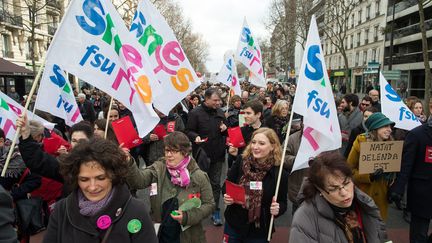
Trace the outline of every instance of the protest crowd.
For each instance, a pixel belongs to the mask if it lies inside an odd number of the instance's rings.
[[[152,30],[150,34],[159,33],[172,42],[163,43],[162,38],[155,49],[138,53],[139,45],[128,45],[123,56],[105,40],[97,43],[110,47],[105,50],[94,45],[86,47],[85,58],[76,58],[80,46],[68,46],[70,59],[47,62],[37,95],[31,92],[24,97],[14,91],[9,97],[1,93],[0,140],[0,243],[31,242],[34,235],[42,236],[44,243],[65,242],[130,242],[193,243],[213,241],[206,236],[205,227],[220,227],[224,231],[215,241],[229,243],[246,242],[268,242],[277,229],[273,222],[286,213],[293,215],[288,242],[353,243],[389,242],[386,226],[389,205],[394,203],[410,224],[410,242],[432,242],[428,232],[432,211],[432,117],[424,115],[432,113],[432,103],[426,108],[418,97],[401,98],[383,78],[365,94],[346,93],[345,89],[335,90],[322,70],[326,70],[324,62],[311,62],[315,71],[310,71],[305,64],[296,82],[267,82],[261,67],[248,61],[251,75],[241,82],[235,72],[234,55],[227,55],[224,66],[215,81],[199,79],[182,52],[172,33]],[[171,82],[163,82],[163,92],[150,88],[147,76],[137,76],[135,86],[119,85],[117,77],[105,81],[99,70],[86,69],[79,75],[86,83],[81,87],[72,87],[61,74],[61,67],[71,68],[84,67],[89,56],[109,49],[121,62],[120,75],[130,75],[139,68],[148,68],[134,62],[141,58],[154,61],[157,78],[162,80],[170,78]],[[82,20],[63,23],[81,26],[72,33],[60,28],[59,33],[93,35],[98,24],[89,25],[81,15]],[[240,53],[246,52],[247,45],[257,45],[245,23],[240,41]],[[80,11],[84,8],[102,8],[92,14],[111,10],[106,3],[89,6],[74,1],[70,11]],[[56,104],[58,96],[46,94],[60,89],[62,102],[51,110],[44,106],[53,96]],[[314,44],[320,41],[312,36],[306,45],[304,60],[309,57],[307,51],[321,51]],[[131,28],[140,36],[144,28],[134,21]],[[129,42],[121,26],[117,28],[124,44]],[[254,54],[257,61],[260,54],[259,47],[253,46]],[[101,71],[112,72],[104,61]],[[311,22],[311,33],[316,32],[316,23]],[[210,218],[213,225],[205,226],[204,221]],[[95,67],[101,63],[95,58],[91,65]],[[59,46],[52,44],[49,54]],[[169,55],[158,56],[161,49]],[[155,24],[154,29],[166,28]],[[118,24],[114,14],[111,21]],[[47,60],[55,60],[48,55]]]

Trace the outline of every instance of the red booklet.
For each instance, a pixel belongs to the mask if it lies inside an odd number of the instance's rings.
[[[238,126],[236,127],[228,128],[228,130],[229,142],[234,146],[232,147],[240,148],[245,146],[246,144],[243,137],[241,130],[242,129]]]
[[[119,144],[123,144],[123,146],[129,149],[137,146],[141,144],[142,144],[142,140],[139,136],[133,125],[129,116],[125,116],[125,117],[119,119],[112,122],[112,126],[115,134],[119,143]]]
[[[153,129],[153,133],[157,135],[159,140],[163,140],[163,139],[167,134],[167,132],[164,126],[165,125],[159,124]]]
[[[230,196],[230,197],[234,199],[234,203],[244,205],[246,201],[245,196],[245,190],[243,186],[233,183],[227,180],[225,181],[226,189],[226,194]]]

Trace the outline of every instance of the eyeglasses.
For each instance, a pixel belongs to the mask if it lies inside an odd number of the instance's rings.
[[[342,189],[346,190],[349,188],[346,188],[352,184],[352,179],[350,178],[346,178],[342,184],[342,186],[331,186],[331,189],[328,189],[324,191],[328,193],[329,194],[333,194],[340,193]]]
[[[180,152],[180,150],[170,149],[168,149],[166,148],[165,150],[165,154],[170,154],[168,153],[175,154]]]

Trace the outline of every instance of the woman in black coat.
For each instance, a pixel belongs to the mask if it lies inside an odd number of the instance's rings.
[[[50,219],[47,231],[43,243],[59,242],[66,243],[88,243],[92,242],[113,243],[141,242],[156,243],[157,239],[153,225],[147,209],[143,202],[132,197],[125,183],[125,177],[128,172],[127,157],[123,151],[119,149],[117,145],[109,141],[101,139],[80,142],[68,155],[60,158],[60,171],[68,185],[73,186],[73,192],[66,198],[58,202]]]
[[[280,144],[276,134],[272,129],[266,128],[260,128],[253,133],[251,142],[246,148],[242,156],[240,156],[228,172],[227,180],[245,187],[247,202],[243,205],[235,203],[231,195],[224,193],[224,201],[227,206],[225,214],[224,242],[233,242],[240,241],[247,242],[251,240],[255,242],[267,242],[267,237],[271,215],[277,217],[285,213],[287,206],[288,174],[283,170],[278,195],[278,199],[274,198],[278,173],[280,165],[282,152]]]

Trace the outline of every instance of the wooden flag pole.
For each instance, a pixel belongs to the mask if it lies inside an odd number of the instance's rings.
[[[43,58],[42,63],[40,67],[33,83],[32,87],[26,100],[25,106],[24,107],[23,114],[21,114],[21,116],[25,116],[27,112],[31,99],[35,91],[41,75],[45,65],[46,57],[46,53]],[[1,177],[5,177],[6,172],[12,155],[14,150],[15,145],[16,147],[16,142],[18,138],[21,131],[21,127],[18,126],[11,145],[5,162],[4,167],[1,173]]]
[[[280,186],[281,176],[283,169],[284,162],[286,154],[286,150],[289,139],[289,138],[293,116],[294,113],[292,109],[291,108],[291,112],[289,121],[283,146],[283,151],[280,166],[279,170],[278,175],[275,193],[274,197],[277,199],[275,200],[277,200],[279,188]],[[274,223],[274,215],[271,216],[271,217],[268,235],[267,240],[270,241],[271,239],[273,223]]]
[[[114,100],[112,96],[111,97],[109,108],[107,112],[106,126],[105,129],[104,137],[105,139],[107,138],[107,134],[109,123],[109,117],[112,107],[113,103],[113,99]]]

